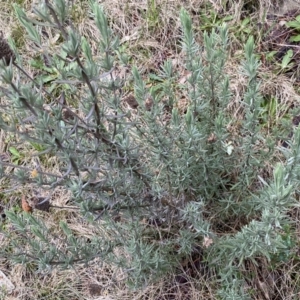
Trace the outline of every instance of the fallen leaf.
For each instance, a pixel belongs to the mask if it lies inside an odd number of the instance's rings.
[[[21,203],[22,209],[26,212],[30,213],[32,212],[32,208],[27,201],[25,197],[25,195],[22,195]]]
[[[203,241],[203,245],[206,249],[207,248],[213,243],[213,240],[210,238],[205,236]]]

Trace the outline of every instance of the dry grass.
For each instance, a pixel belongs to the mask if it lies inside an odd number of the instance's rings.
[[[137,65],[142,73],[156,72],[166,59],[172,59],[183,80],[185,75],[181,63],[179,8],[184,5],[193,17],[197,39],[201,42],[202,32],[196,29],[205,27],[209,29],[215,26],[215,20],[211,19],[211,24],[204,23],[202,16],[212,17],[214,11],[222,18],[233,15],[231,22],[231,55],[225,68],[231,79],[231,88],[233,95],[229,108],[232,112],[233,117],[237,120],[243,116],[239,103],[245,89],[245,79],[239,72],[242,56],[240,55],[243,44],[240,40],[241,35],[236,35],[240,20],[244,18],[245,2],[250,11],[253,22],[262,18],[265,8],[274,7],[274,1],[269,0],[251,1],[228,1],[226,8],[221,0],[196,0],[190,1],[172,0],[142,1],[124,0],[103,0],[102,3],[110,19],[110,23],[115,32],[120,36],[122,48],[131,58],[131,63]],[[110,266],[105,266],[99,261],[94,261],[88,266],[76,266],[72,269],[66,270],[55,269],[50,271],[39,270],[33,265],[12,265],[0,257],[0,269],[6,274],[16,287],[12,294],[6,296],[5,299],[50,299],[99,299],[143,299],[147,300],[180,299],[215,299],[214,289],[209,278],[200,274],[195,277],[188,273],[184,275],[172,274],[154,285],[150,285],[139,291],[128,290],[124,285],[121,272]],[[292,261],[279,264],[275,271],[262,272],[262,268],[267,268],[267,262],[259,261],[260,268],[249,264],[245,266],[245,272],[253,272],[258,276],[248,283],[250,289],[258,289],[252,299],[297,299],[299,294],[299,263]],[[280,103],[275,117],[278,122],[292,107],[297,106],[300,99],[296,83],[283,74],[275,76],[271,69],[262,67],[260,76],[262,95],[276,97]],[[27,65],[29,73],[32,71],[27,63],[34,55],[31,45],[24,39],[19,25],[13,13],[10,1],[0,0],[1,8],[0,25],[6,36],[12,36],[19,47],[19,52],[25,65]],[[74,232],[80,236],[88,236],[95,233],[95,229],[88,226],[76,210],[61,210],[52,208],[50,212],[33,212],[45,221],[48,227],[55,232],[59,231],[59,221],[66,221]],[[73,0],[72,18],[82,35],[86,36],[94,49],[99,36],[93,23],[87,15],[88,1]],[[31,195],[31,186],[18,186],[10,198],[3,197],[1,207],[19,209],[20,195],[24,193]],[[58,206],[67,206],[68,196],[63,190],[57,189],[52,197],[52,204]],[[55,173],[58,169],[57,162],[50,157],[42,165],[45,171]],[[9,139],[1,132],[0,150],[2,154],[9,146]],[[56,37],[49,31],[47,40],[44,36],[45,47],[53,47],[52,40]],[[19,1],[30,14],[35,1]],[[26,159],[31,160],[31,152],[24,146],[20,146],[20,151],[26,152]],[[292,212],[299,232],[299,212]],[[1,190],[10,188],[1,180]],[[252,33],[256,34],[255,25],[250,24]],[[1,239],[0,246],[5,244],[5,240]],[[267,276],[271,280],[264,280]]]

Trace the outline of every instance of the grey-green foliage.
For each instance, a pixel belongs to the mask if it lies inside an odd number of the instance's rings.
[[[1,250],[2,255],[19,262],[35,262],[42,267],[78,263],[88,263],[97,258],[122,268],[128,276],[128,282],[136,286],[149,282],[177,266],[182,258],[197,250],[225,278],[220,287],[220,298],[225,299],[246,299],[239,268],[245,260],[263,256],[269,259],[285,247],[281,240],[280,229],[288,222],[286,212],[294,202],[294,193],[298,183],[297,170],[300,135],[296,132],[295,143],[291,150],[286,150],[287,166],[279,165],[274,169],[274,178],[262,179],[262,169],[273,159],[274,145],[263,147],[265,139],[260,129],[259,114],[261,97],[257,77],[259,62],[254,53],[254,42],[251,37],[245,46],[245,59],[241,69],[248,80],[247,89],[241,101],[244,117],[237,132],[229,130],[236,122],[227,106],[231,98],[228,77],[224,69],[227,61],[228,32],[226,25],[203,35],[203,46],[195,41],[191,19],[184,9],[180,13],[182,28],[182,48],[186,55],[184,62],[188,75],[185,87],[177,83],[179,78],[170,61],[166,61],[156,75],[159,80],[157,85],[149,89],[137,67],[132,67],[132,78],[118,77],[117,67],[129,61],[125,53],[120,53],[119,42],[108,25],[107,19],[101,7],[91,1],[90,9],[101,37],[95,56],[87,38],[81,37],[74,26],[69,26],[68,8],[63,0],[55,0],[53,4],[42,2],[35,10],[39,21],[30,21],[19,7],[15,6],[16,13],[37,51],[43,48],[40,32],[43,27],[50,27],[54,34],[59,32],[61,40],[60,50],[44,51],[39,61],[48,66],[42,68],[34,79],[24,70],[22,58],[18,55],[16,64],[1,68],[2,87],[1,92],[7,101],[0,106],[0,127],[7,132],[13,133],[19,141],[40,147],[39,156],[55,157],[59,163],[59,172],[43,172],[42,162],[38,175],[32,178],[30,173],[35,167],[27,163],[14,167],[14,173],[6,172],[11,163],[1,161],[1,176],[13,185],[29,183],[37,190],[43,190],[51,194],[58,187],[72,191],[71,202],[80,208],[84,221],[93,225],[95,231],[88,237],[79,237],[64,222],[60,222],[60,234],[55,234],[39,217],[7,211],[8,222],[14,224],[14,231],[3,230],[12,246]],[[235,219],[248,221],[237,233],[227,232],[219,238],[216,233],[217,228]],[[134,87],[134,95],[139,107],[131,112],[124,103],[124,87],[132,80]],[[184,114],[177,109],[178,93],[187,95],[188,107]],[[55,80],[44,80],[45,71],[55,72]],[[205,239],[209,239],[213,244],[205,246]],[[64,235],[63,246],[57,243],[62,241],[59,235]]]

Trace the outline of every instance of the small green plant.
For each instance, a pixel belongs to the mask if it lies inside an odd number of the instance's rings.
[[[271,267],[275,268],[276,264],[289,262],[288,261],[295,255],[293,252],[293,248],[294,250],[297,245],[295,235],[294,231],[293,233],[293,228],[288,224],[284,226],[282,234],[281,233],[282,238],[282,242],[284,246],[282,251],[280,251],[271,257]]]
[[[262,126],[266,126],[268,128],[272,128],[274,124],[275,126],[278,119],[278,112],[281,110],[279,100],[275,97],[265,97],[262,102],[261,105],[261,109],[260,118]]]
[[[292,61],[293,57],[294,53],[293,55],[293,50],[291,49],[289,49],[283,57],[281,63],[281,71],[287,71],[285,70],[290,69],[293,67],[293,63]]]
[[[298,15],[295,19],[295,20],[290,21],[286,23],[286,26],[290,28],[291,28],[297,32],[298,31],[300,31],[300,15]],[[290,39],[291,42],[299,42],[300,40],[300,34],[299,34],[292,36]]]
[[[200,16],[200,30],[203,31],[210,31],[214,28],[215,29],[225,22],[231,21],[233,18],[233,17],[228,15],[224,17],[220,17],[216,11],[211,8],[209,11],[204,11]]]
[[[294,61],[294,52],[292,49],[288,49],[281,59],[276,58],[278,55],[278,51],[273,51],[267,52],[265,58],[266,58],[266,62],[274,64],[275,62],[276,74],[278,74],[285,73],[293,69],[295,65]]]
[[[22,49],[25,43],[25,36],[24,38],[25,33],[25,29],[18,24],[13,28],[12,29],[11,36],[14,41],[16,46],[18,49]]]
[[[148,23],[148,25],[150,29],[154,29],[159,25],[160,19],[159,20],[160,16],[159,8],[156,2],[156,0],[148,0],[147,5],[148,6],[147,9],[146,16]]]
[[[12,156],[12,162],[18,165],[22,160],[25,157],[14,147],[9,147],[9,149],[8,149]]]
[[[120,54],[119,41],[110,28],[103,10],[98,4],[91,2],[90,11],[100,35],[95,56],[87,39],[80,36],[73,25],[69,27],[68,9],[63,0],[55,0],[52,5],[46,0],[34,11],[43,22],[34,26],[19,7],[15,6],[16,12],[30,39],[38,50],[44,48],[38,32],[39,26],[49,26],[62,36],[61,48],[64,54],[49,51],[49,60],[56,62],[54,82],[42,80],[49,70],[41,66],[38,78],[31,78],[18,61],[0,69],[1,79],[6,88],[1,91],[9,105],[0,108],[0,128],[6,132],[12,132],[25,143],[33,143],[42,147],[37,156],[52,152],[59,163],[59,172],[39,172],[39,176],[31,177],[32,165],[14,166],[14,172],[5,172],[11,165],[4,161],[0,163],[1,176],[17,187],[29,182],[36,188],[52,193],[58,188],[71,192],[69,203],[79,208],[83,219],[94,230],[87,236],[80,236],[62,219],[56,229],[48,228],[39,216],[6,210],[7,223],[13,225],[14,231],[3,230],[9,245],[0,250],[1,255],[18,263],[34,263],[41,268],[68,267],[75,263],[90,264],[95,260],[114,265],[122,269],[130,286],[140,287],[175,269],[183,259],[196,252],[223,280],[222,284],[216,281],[221,299],[247,299],[250,295],[243,289],[245,280],[240,269],[245,261],[263,257],[269,260],[288,248],[281,231],[289,222],[288,211],[296,201],[295,194],[299,186],[300,129],[295,131],[294,143],[291,148],[282,150],[287,162],[274,166],[271,177],[264,176],[265,170],[276,158],[276,150],[272,144],[265,147],[266,138],[260,124],[263,99],[260,93],[257,72],[260,63],[254,52],[254,40],[251,36],[244,46],[244,60],[240,69],[248,82],[241,104],[243,119],[239,127],[232,130],[233,116],[228,107],[231,98],[230,79],[223,71],[227,60],[228,31],[225,25],[204,33],[201,47],[195,40],[191,18],[183,8],[180,13],[182,28],[181,46],[185,54],[184,63],[188,78],[185,86],[175,84],[179,76],[171,61],[166,60],[157,75],[156,86],[148,88],[137,67],[133,66],[130,80],[133,90],[130,99],[134,102],[133,109],[126,107],[124,99],[126,83],[114,72],[117,66],[125,65],[128,69],[128,58]],[[186,112],[179,114],[177,90],[182,90],[188,99]],[[62,94],[53,93],[52,82]],[[30,118],[30,126],[23,123],[24,118]],[[237,223],[241,226],[232,229],[231,224]]]
[[[240,21],[230,27],[230,32],[232,32],[237,40],[242,43],[246,43],[246,42],[251,35],[252,35],[254,31],[252,26],[251,25],[251,18],[249,17],[247,17]]]
[[[60,76],[63,70],[72,70],[76,64],[75,62],[66,64],[67,53],[62,50],[59,54],[59,58],[54,56],[51,61],[51,63],[47,61],[47,56],[41,57],[40,55],[38,58],[34,59],[29,64],[39,72],[41,72],[39,79],[42,84],[46,84],[50,86],[48,90],[49,93],[56,92],[60,91],[56,91],[57,87],[62,88],[65,92],[71,89],[68,84],[62,85],[60,83],[56,84],[61,78]]]

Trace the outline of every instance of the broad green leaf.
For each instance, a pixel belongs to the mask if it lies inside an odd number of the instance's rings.
[[[282,60],[281,67],[283,69],[285,69],[289,64],[290,63],[293,56],[293,50],[289,49],[285,55]]]
[[[14,147],[9,147],[9,149],[10,153],[14,155],[15,157],[20,158],[21,156],[17,149]]]
[[[300,35],[296,35],[298,36],[294,36],[290,37],[289,41],[294,42],[299,42],[300,40]]]
[[[289,21],[291,22],[287,22],[286,25],[289,27],[293,28],[300,29],[300,22],[296,21]]]

